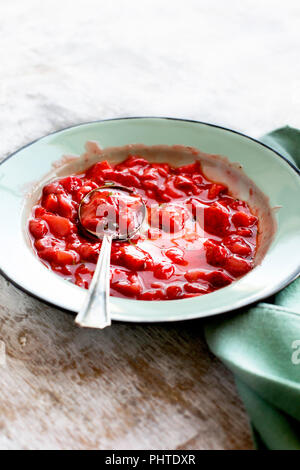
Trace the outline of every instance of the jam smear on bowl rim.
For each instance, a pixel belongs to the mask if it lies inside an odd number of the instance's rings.
[[[41,199],[33,209],[28,225],[34,250],[44,264],[56,273],[79,286],[87,289],[91,281],[101,246],[101,241],[92,239],[80,231],[78,216],[78,206],[85,195],[111,181],[133,190],[145,202],[148,212],[147,223],[143,230],[127,242],[119,241],[113,242],[111,258],[111,295],[142,300],[172,300],[204,295],[226,286],[247,273],[252,269],[257,246],[258,219],[251,211],[247,203],[231,196],[228,188],[223,184],[209,180],[203,173],[199,161],[176,168],[166,163],[151,163],[140,155],[130,154],[123,162],[112,165],[106,160],[95,163],[83,173],[57,179],[44,186]]]

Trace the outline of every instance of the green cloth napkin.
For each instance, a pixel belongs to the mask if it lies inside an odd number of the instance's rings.
[[[245,311],[210,319],[205,325],[205,333],[208,344],[213,353],[223,361],[234,374],[238,390],[251,420],[254,441],[257,449],[282,450],[300,450],[300,277],[268,301],[260,303]],[[285,127],[272,132],[260,139],[265,143],[279,152],[300,167],[300,131],[289,127]]]

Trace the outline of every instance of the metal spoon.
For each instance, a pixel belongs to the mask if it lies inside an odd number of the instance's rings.
[[[118,186],[113,183],[109,183],[104,186],[90,191],[81,201],[78,211],[79,220],[82,230],[89,236],[95,237],[102,240],[102,244],[96,267],[93,278],[86,296],[84,303],[75,320],[78,325],[85,327],[102,329],[111,325],[109,305],[110,279],[110,260],[112,240],[126,241],[133,237],[140,229],[145,219],[146,213],[146,207],[141,198],[140,199],[141,204],[136,219],[135,217],[136,225],[129,231],[123,232],[110,228],[109,230],[104,228],[94,231],[87,229],[82,223],[82,213],[84,205],[89,203],[93,194],[97,192],[101,192],[109,190],[110,193],[115,192],[120,199],[120,191],[132,195],[140,197],[135,192],[122,186]]]

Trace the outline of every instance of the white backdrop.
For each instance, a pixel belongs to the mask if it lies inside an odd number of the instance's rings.
[[[299,53],[300,5],[299,0],[184,0],[43,0],[0,0],[0,159],[22,145],[44,134],[79,122],[120,116],[163,115],[196,119],[231,127],[256,137],[273,128],[287,124],[299,126],[300,93],[299,89],[300,67]]]

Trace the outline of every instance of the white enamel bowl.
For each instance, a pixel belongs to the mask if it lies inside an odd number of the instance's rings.
[[[277,229],[273,240],[261,263],[245,276],[227,287],[203,296],[180,300],[166,301],[141,301],[111,297],[112,318],[116,320],[142,322],[174,321],[204,317],[236,309],[267,297],[284,287],[296,277],[299,272],[300,220],[299,214],[300,186],[299,172],[280,155],[266,146],[248,137],[233,131],[205,123],[165,118],[130,118],[95,122],[80,125],[60,131],[40,139],[19,150],[0,164],[0,209],[1,219],[0,242],[0,263],[1,273],[14,284],[28,293],[48,303],[73,312],[78,312],[84,300],[85,291],[54,274],[44,266],[34,254],[26,237],[24,210],[25,196],[35,183],[42,180],[51,169],[53,164],[64,155],[79,155],[83,153],[85,143],[90,140],[98,142],[102,148],[137,143],[149,145],[165,144],[170,145],[179,144],[195,147],[207,153],[224,155],[232,162],[239,162],[243,167],[244,171],[266,195],[269,199],[271,207],[278,206],[282,207],[275,213]]]

